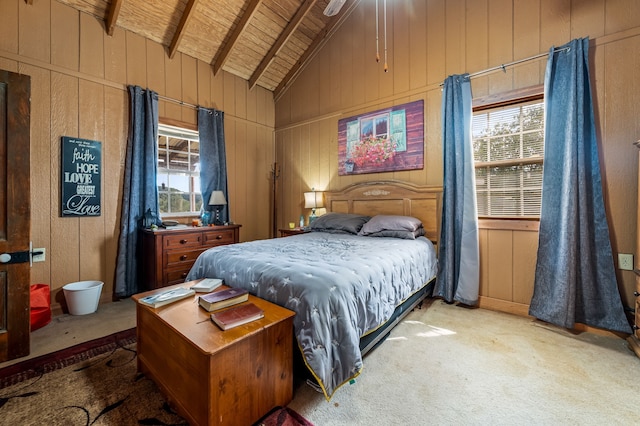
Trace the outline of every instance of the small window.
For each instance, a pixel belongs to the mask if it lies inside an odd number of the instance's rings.
[[[159,197],[159,205],[160,213],[164,216],[192,214],[199,214],[202,204],[200,181],[199,135],[196,131],[160,124],[158,128],[158,160],[157,181]]]
[[[544,152],[544,103],[541,98],[488,109],[474,110],[472,132],[476,177],[476,189],[478,209],[478,215],[482,217],[523,218],[539,218],[542,192],[542,179]]]

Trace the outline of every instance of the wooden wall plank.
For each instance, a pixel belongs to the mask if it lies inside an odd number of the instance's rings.
[[[79,17],[80,13],[76,10],[70,7],[54,1],[51,4],[51,53],[51,64],[58,65],[76,71],[79,69]],[[40,33],[40,31],[32,31],[35,33]]]
[[[19,8],[18,19],[18,26],[19,54],[31,58],[49,63],[51,56],[51,45],[50,41],[51,29],[51,2],[58,6],[58,2],[53,2],[50,0],[40,2],[34,5],[29,5],[24,2],[18,1]]]
[[[0,3],[0,49],[8,52],[16,54],[18,53],[19,15],[18,16],[19,3],[15,1],[11,2],[4,1]]]
[[[571,39],[588,36],[592,38],[602,37],[605,33],[605,24],[606,0],[585,0],[587,1],[576,2],[572,2],[571,28]],[[578,8],[580,13],[576,13]]]
[[[125,44],[126,60],[126,83],[130,85],[137,85],[143,88],[148,88],[147,77],[146,54],[146,44],[145,39],[140,36],[127,32],[125,36],[126,38]]]
[[[107,298],[112,295],[115,283],[115,269],[120,231],[121,202],[123,190],[124,176],[124,165],[126,154],[128,127],[128,116],[129,102],[128,93],[114,88],[104,87],[104,122],[109,124],[104,128],[103,157],[103,209],[105,241],[104,240],[105,261],[104,284],[103,296]],[[127,121],[121,118],[127,116]]]
[[[446,20],[445,5],[445,0],[427,0],[428,7],[427,14],[427,50],[426,54],[427,58],[427,67],[426,72],[428,85],[435,84],[440,84],[446,77],[446,68],[445,57],[446,47],[445,24]]]
[[[488,28],[489,52],[488,57],[490,66],[495,66],[513,61],[512,38],[513,27],[512,18],[512,0],[491,0],[489,4],[489,23]],[[513,69],[511,67],[504,72],[493,73],[488,76],[489,94],[499,93],[513,89]]]
[[[472,73],[489,68],[489,32],[486,30],[490,27],[489,20],[489,9],[488,0],[468,2],[466,13],[466,43],[467,47],[466,58],[466,68],[467,72]],[[488,78],[476,78],[472,80],[472,91],[474,97],[483,96],[488,94]]]
[[[59,303],[64,303],[64,298],[62,290],[63,285],[80,280],[80,219],[71,217],[61,217],[61,136],[78,136],[78,79],[52,71],[51,76],[51,110],[52,116],[50,145],[51,143],[51,181],[50,185],[51,199],[50,211],[51,233],[51,251],[46,255],[53,266],[50,279],[52,299]]]
[[[80,280],[101,280],[106,274],[107,257],[104,242],[107,237],[105,233],[105,223],[103,211],[98,217],[79,217],[79,232],[82,237],[79,240],[79,255],[80,259],[79,270]],[[104,93],[103,86],[95,83],[79,80],[78,104],[79,122],[78,136],[82,138],[99,141],[104,151]],[[102,294],[106,299],[110,301],[113,287],[105,283]],[[101,198],[101,208],[106,206]],[[101,179],[104,179],[104,173],[102,173]],[[104,157],[101,165],[105,164]],[[104,185],[104,180],[102,181],[102,189]]]
[[[427,73],[425,72],[427,68],[427,35],[427,2],[426,1],[412,2],[412,13],[408,13],[409,19],[409,28],[410,28],[408,45],[410,46],[409,82],[409,90],[412,90],[424,87],[427,83]]]
[[[169,58],[165,53],[164,57],[165,73],[164,90],[159,92],[172,99],[180,100],[182,96],[182,53],[177,53],[173,58]],[[172,102],[164,102],[164,113],[165,117],[181,121],[182,119],[182,108],[179,104]]]
[[[538,232],[517,231],[513,231],[513,270],[512,301],[518,303],[529,305],[533,294],[538,243]]]
[[[31,117],[38,118],[31,121],[31,164],[38,167],[31,167],[30,175],[31,189],[31,238],[35,248],[46,248],[45,258],[48,258],[51,252],[51,233],[50,206],[59,200],[52,200],[50,184],[52,173],[57,173],[52,168],[51,159],[52,155],[51,134],[51,105],[49,101],[50,97],[51,76],[49,71],[38,67],[22,64],[19,72],[31,76]],[[51,261],[34,263],[31,272],[31,283],[39,283],[50,284]],[[46,143],[37,143],[40,141],[46,141]]]
[[[181,68],[181,94],[179,100],[192,105],[197,105],[198,100],[197,75],[197,63],[195,59],[186,55],[182,55]],[[182,115],[181,120],[186,123],[197,125],[197,110],[192,107],[183,107],[181,109]]]
[[[465,41],[466,37],[465,30],[465,4],[464,0],[447,0],[445,7],[446,24],[445,27],[445,53],[446,75],[457,74],[465,73],[465,62],[466,50]]]
[[[235,79],[236,77],[231,74],[225,72],[223,75],[223,88],[224,110],[225,112],[235,116],[236,107],[235,90]]]
[[[211,95],[210,97],[211,92],[212,70],[209,64],[202,61],[197,61],[197,104],[203,107],[208,108],[212,108]]]
[[[103,35],[105,56],[104,63],[104,77],[107,80],[124,84],[127,83],[127,67],[124,65],[127,59],[126,52],[126,39],[127,39],[125,31],[117,27],[116,27],[112,36]]]
[[[605,9],[605,33],[610,34],[637,27],[640,20],[640,2],[633,0],[606,0]]]
[[[540,46],[540,0],[532,0],[530,1],[520,1],[514,3],[513,18],[514,22],[513,29],[513,40],[514,60],[518,60],[536,55],[548,48]],[[531,86],[542,83],[544,78],[543,68],[539,62],[547,62],[546,61],[533,61],[521,64],[513,68],[514,82],[514,88],[519,88]]]
[[[91,16],[84,13],[80,13],[80,40],[83,40],[79,47],[80,52],[79,63],[79,70],[86,74],[102,78],[105,76],[105,67],[104,60],[105,56],[104,45],[104,29],[101,23]]]
[[[384,82],[381,86],[380,95],[382,97],[390,96],[394,93],[401,93],[409,90],[410,86],[410,68],[411,51],[415,48],[409,44],[411,39],[410,30],[410,17],[412,5],[406,2],[389,2],[387,5],[387,20],[388,24],[387,33],[387,43],[390,49],[389,54],[392,68],[389,70],[391,78],[384,78],[385,74],[380,74]]]
[[[488,291],[487,296],[493,298],[504,300],[512,300],[513,294],[513,242],[512,238],[513,232],[509,230],[493,230],[487,236],[488,250],[486,254],[487,258],[488,280]]]

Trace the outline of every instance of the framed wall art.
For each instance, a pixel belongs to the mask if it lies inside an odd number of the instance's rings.
[[[101,212],[101,142],[63,136],[62,143],[61,210],[61,215],[65,217],[100,216]]]
[[[339,175],[346,175],[424,169],[424,100],[413,102],[378,110],[364,114],[343,119],[338,121],[338,151]]]

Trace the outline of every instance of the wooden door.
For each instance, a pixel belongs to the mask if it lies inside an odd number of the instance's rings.
[[[12,263],[17,260],[23,260],[25,252],[29,252],[30,232],[30,77],[6,71],[0,69],[0,362],[29,355],[30,346],[30,264],[27,257],[27,262]],[[7,253],[12,259],[7,262]]]

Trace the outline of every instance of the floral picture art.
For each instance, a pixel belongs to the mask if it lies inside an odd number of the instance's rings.
[[[339,120],[338,125],[338,137],[339,175],[374,173],[393,171],[422,169],[424,165],[424,111],[423,100],[413,102]]]

